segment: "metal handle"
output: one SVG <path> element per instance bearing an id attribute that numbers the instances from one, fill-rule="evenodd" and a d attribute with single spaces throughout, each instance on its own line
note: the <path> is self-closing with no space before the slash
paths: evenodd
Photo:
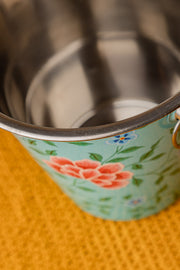
<path id="1" fill-rule="evenodd" d="M 175 115 L 177 117 L 175 118 L 179 120 L 178 121 L 173 131 L 172 140 L 172 142 L 175 148 L 180 149 L 180 144 L 177 143 L 177 135 L 180 129 L 180 108 L 178 108 Z"/>

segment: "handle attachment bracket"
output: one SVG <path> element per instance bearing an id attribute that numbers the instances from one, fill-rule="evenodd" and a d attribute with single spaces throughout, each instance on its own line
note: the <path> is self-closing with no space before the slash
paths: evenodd
<path id="1" fill-rule="evenodd" d="M 176 111 L 175 116 L 178 121 L 173 131 L 172 138 L 172 142 L 175 148 L 180 149 L 180 144 L 178 144 L 177 139 L 178 132 L 180 131 L 180 109 L 179 107 Z"/>

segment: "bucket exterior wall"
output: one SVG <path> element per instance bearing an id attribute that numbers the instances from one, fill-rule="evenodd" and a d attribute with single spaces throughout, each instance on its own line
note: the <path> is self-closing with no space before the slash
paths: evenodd
<path id="1" fill-rule="evenodd" d="M 180 151 L 174 148 L 172 144 L 172 132 L 176 123 L 175 114 L 174 112 L 161 119 L 148 125 L 132 131 L 116 136 L 94 140 L 75 142 L 58 142 L 38 140 L 15 135 L 18 139 L 27 149 L 39 164 L 44 168 L 67 195 L 83 210 L 95 216 L 111 220 L 130 220 L 143 218 L 157 213 L 172 204 L 180 196 Z"/>

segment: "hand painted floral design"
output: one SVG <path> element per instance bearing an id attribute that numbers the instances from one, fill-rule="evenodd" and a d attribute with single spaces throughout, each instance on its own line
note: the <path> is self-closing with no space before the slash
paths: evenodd
<path id="1" fill-rule="evenodd" d="M 158 121 L 158 123 L 160 127 L 165 129 L 172 128 L 175 126 L 176 122 L 177 121 L 175 116 L 175 112 L 172 113 L 163 118 Z"/>
<path id="2" fill-rule="evenodd" d="M 145 198 L 144 197 L 140 197 L 140 198 L 133 199 L 128 201 L 127 204 L 127 206 L 131 207 L 135 207 L 140 205 L 144 203 L 145 202 Z"/>
<path id="3" fill-rule="evenodd" d="M 134 132 L 136 131 L 131 131 L 131 132 L 119 135 L 118 135 L 114 137 L 108 141 L 107 140 L 107 144 L 113 144 L 120 145 L 125 144 L 132 140 L 136 139 L 139 136 Z"/>
<path id="4" fill-rule="evenodd" d="M 86 159 L 76 161 L 72 161 L 66 158 L 60 157 L 51 156 L 50 161 L 46 160 L 44 160 L 45 163 L 56 171 L 61 174 L 78 178 L 86 180 L 103 188 L 108 189 L 119 189 L 125 187 L 129 184 L 129 180 L 132 178 L 133 174 L 129 171 L 123 171 L 124 167 L 125 166 L 121 163 L 110 163 L 102 165 L 99 161 L 94 161 Z"/>

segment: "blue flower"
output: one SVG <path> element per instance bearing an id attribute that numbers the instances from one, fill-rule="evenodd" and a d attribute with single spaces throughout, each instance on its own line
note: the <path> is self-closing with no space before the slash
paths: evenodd
<path id="1" fill-rule="evenodd" d="M 132 207 L 132 208 L 140 205 L 144 203 L 145 202 L 145 198 L 144 197 L 140 197 L 140 198 L 133 199 L 128 201 L 126 204 L 127 206 Z"/>
<path id="2" fill-rule="evenodd" d="M 119 145 L 128 143 L 128 142 L 137 138 L 138 136 L 139 135 L 135 134 L 135 131 L 131 131 L 131 132 L 119 135 L 118 135 L 114 137 L 108 141 L 107 140 L 107 144 L 115 144 Z"/>

